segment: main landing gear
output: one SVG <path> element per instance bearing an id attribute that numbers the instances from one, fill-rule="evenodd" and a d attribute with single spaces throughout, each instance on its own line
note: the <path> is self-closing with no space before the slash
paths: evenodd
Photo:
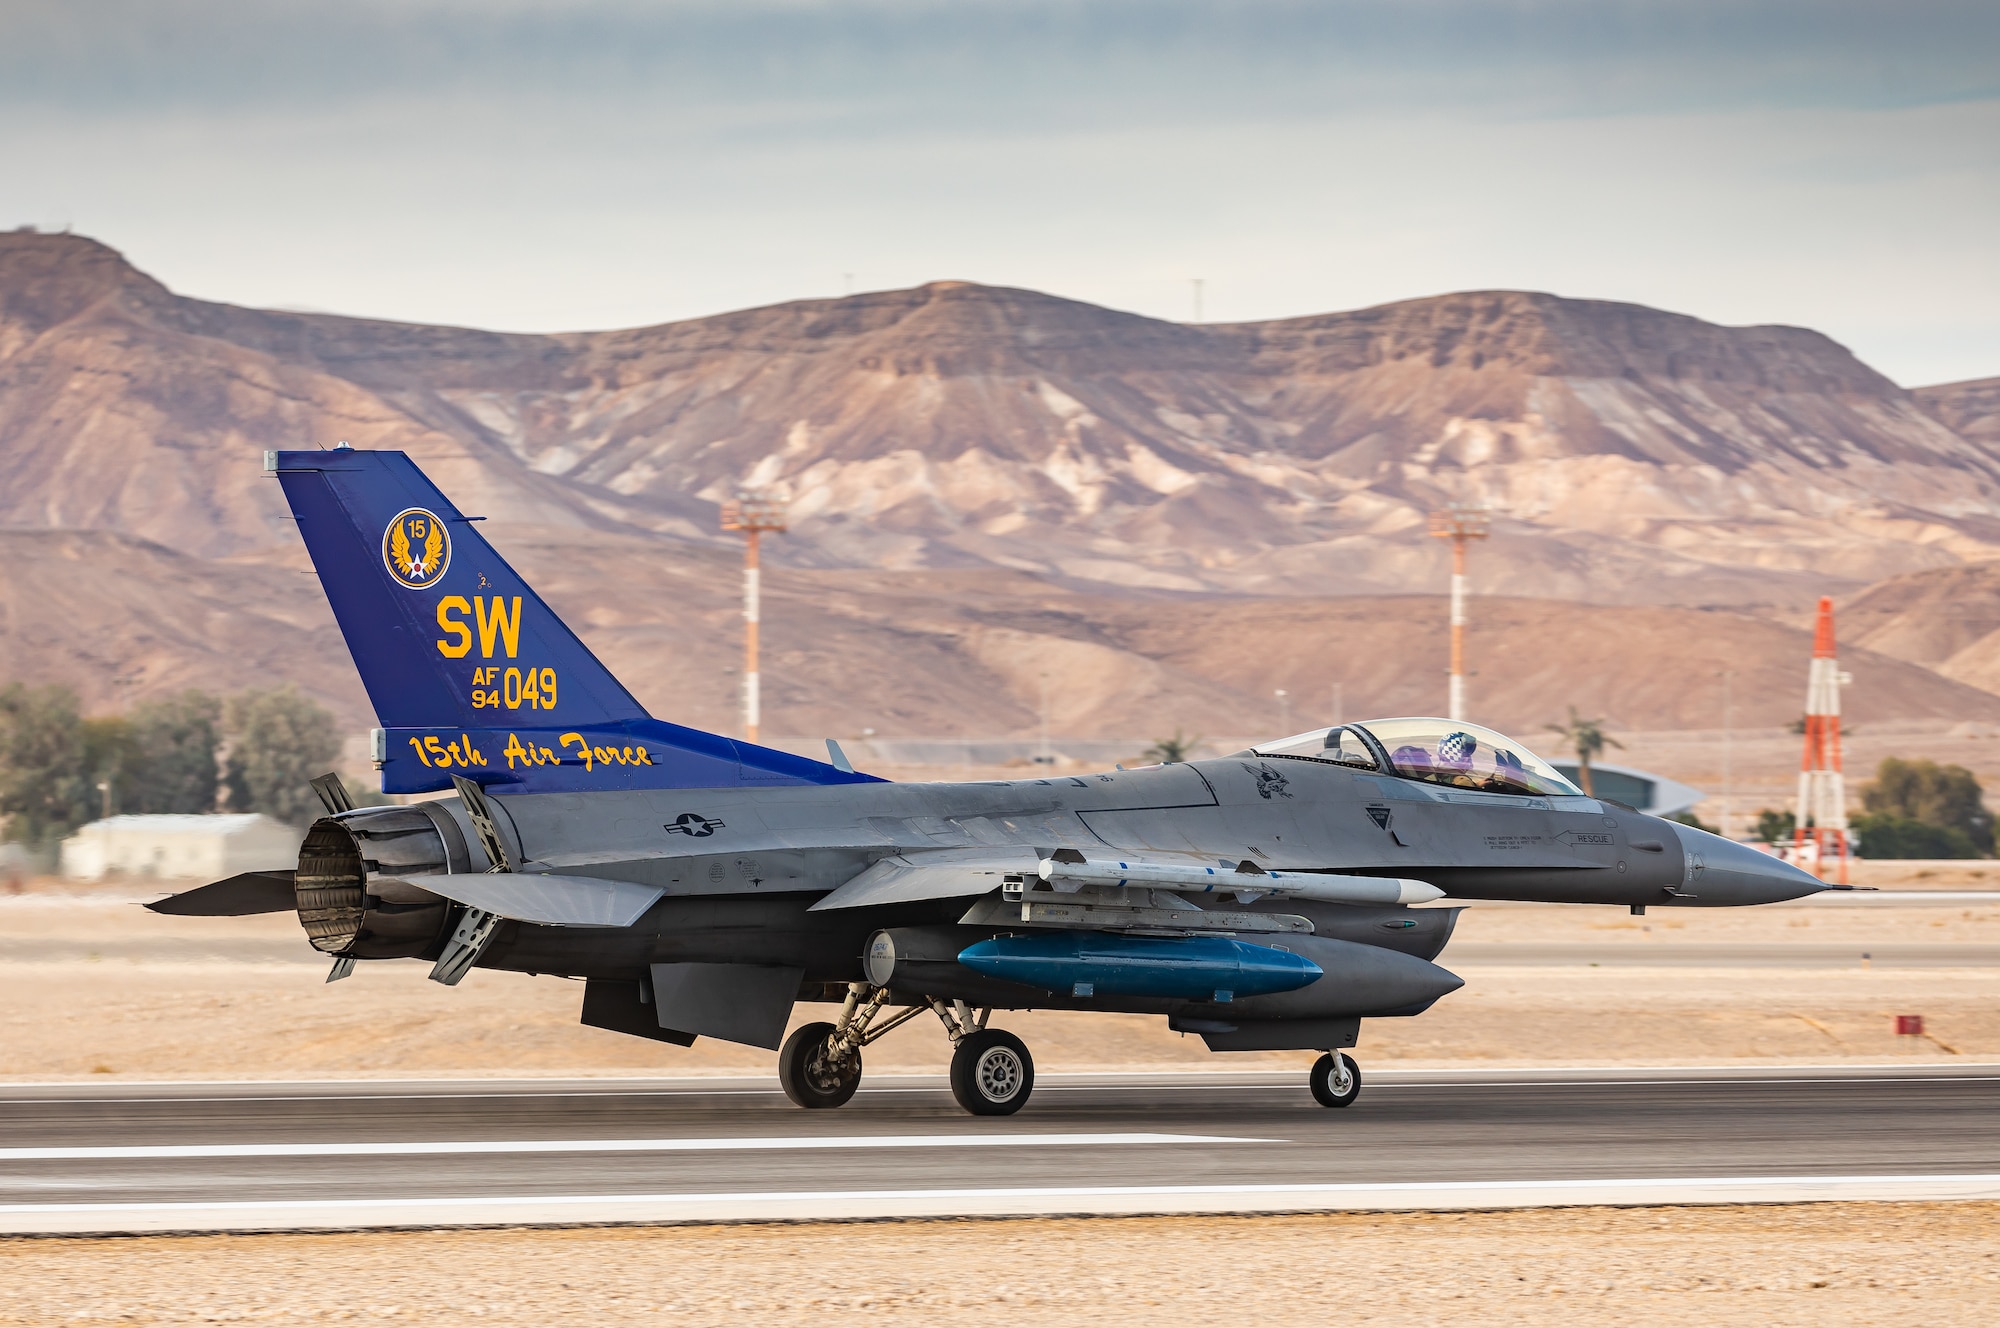
<path id="1" fill-rule="evenodd" d="M 1323 1106 L 1330 1108 L 1343 1108 L 1352 1104 L 1358 1097 L 1361 1087 L 1361 1074 L 1355 1061 L 1344 1053 L 1330 1052 L 1321 1056 L 1311 1069 L 1309 1083 L 1314 1098 Z"/>
<path id="2" fill-rule="evenodd" d="M 1034 1071 L 1032 1058 L 1024 1043 L 1010 1032 L 982 1027 L 989 1011 L 982 1011 L 977 1025 L 966 1032 L 964 1018 L 954 1037 L 955 1047 L 950 1069 L 950 1084 L 955 1099 L 964 1110 L 974 1115 L 1001 1116 L 1017 1112 L 1027 1101 L 1033 1089 Z M 953 1031 L 954 1022 L 939 1005 L 940 1018 L 945 1018 L 948 1032 Z M 970 1016 L 962 1003 L 953 1014 Z"/>
<path id="3" fill-rule="evenodd" d="M 784 1092 L 796 1105 L 806 1108 L 829 1108 L 841 1106 L 852 1097 L 860 1081 L 862 1067 L 859 1046 L 847 1048 L 844 1055 L 834 1047 L 836 1025 L 818 1021 L 798 1028 L 786 1040 L 779 1053 L 779 1077 Z"/>
<path id="4" fill-rule="evenodd" d="M 779 1052 L 779 1078 L 785 1094 L 798 1106 L 811 1109 L 839 1107 L 849 1101 L 858 1087 L 862 1071 L 861 1048 L 923 1012 L 921 1006 L 905 1010 L 874 1026 L 873 1021 L 889 995 L 888 990 L 857 982 L 849 985 L 848 995 L 836 1023 L 819 1022 L 802 1026 L 788 1037 Z"/>
<path id="5" fill-rule="evenodd" d="M 788 1037 L 779 1053 L 779 1079 L 786 1094 L 797 1106 L 814 1109 L 838 1107 L 852 1098 L 862 1073 L 861 1049 L 924 1011 L 924 1006 L 910 1006 L 878 1024 L 874 1022 L 888 997 L 888 990 L 859 982 L 850 984 L 847 998 L 836 1023 L 819 1022 L 800 1027 Z M 992 1010 L 972 1011 L 962 1000 L 948 1003 L 932 998 L 928 1007 L 938 1015 L 954 1047 L 950 1075 L 952 1093 L 963 1109 L 974 1115 L 1006 1116 L 1022 1108 L 1032 1092 L 1034 1073 L 1032 1057 L 1021 1040 L 1010 1033 L 985 1027 Z"/>

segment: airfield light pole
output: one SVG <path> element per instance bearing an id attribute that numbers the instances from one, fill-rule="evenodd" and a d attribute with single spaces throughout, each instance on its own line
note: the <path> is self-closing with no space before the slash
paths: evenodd
<path id="1" fill-rule="evenodd" d="M 1038 732 L 1038 745 L 1034 763 L 1040 765 L 1054 765 L 1054 758 L 1050 744 L 1050 724 L 1049 711 L 1050 689 L 1050 674 L 1046 669 L 1039 673 Z"/>
<path id="2" fill-rule="evenodd" d="M 1733 708 L 1732 685 L 1735 670 L 1721 670 L 1720 675 L 1722 682 L 1723 718 L 1722 782 L 1719 830 L 1723 838 L 1731 838 L 1732 807 L 1731 803 L 1733 743 Z"/>
<path id="3" fill-rule="evenodd" d="M 1486 507 L 1454 503 L 1431 512 L 1429 533 L 1433 537 L 1452 540 L 1453 570 L 1451 583 L 1450 636 L 1450 664 L 1447 717 L 1453 720 L 1465 720 L 1464 634 L 1466 623 L 1466 549 L 1468 541 L 1487 538 L 1490 514 Z"/>
<path id="4" fill-rule="evenodd" d="M 1289 704 L 1289 694 L 1287 689 L 1280 688 L 1275 690 L 1274 695 L 1279 705 L 1280 717 L 1279 731 L 1281 735 L 1289 735 L 1290 731 Z"/>
<path id="5" fill-rule="evenodd" d="M 765 532 L 780 533 L 787 531 L 785 506 L 777 500 L 746 490 L 722 506 L 721 525 L 725 531 L 739 531 L 745 536 L 745 560 L 744 569 L 745 669 L 742 695 L 746 738 L 753 743 L 760 740 L 760 713 L 759 631 L 760 623 L 760 535 Z"/>

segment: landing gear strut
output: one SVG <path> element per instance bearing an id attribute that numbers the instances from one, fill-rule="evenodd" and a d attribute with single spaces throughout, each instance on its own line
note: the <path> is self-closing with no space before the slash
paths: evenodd
<path id="1" fill-rule="evenodd" d="M 1309 1081 L 1312 1094 L 1321 1105 L 1330 1108 L 1343 1108 L 1352 1104 L 1358 1097 L 1361 1087 L 1361 1074 L 1355 1061 L 1344 1053 L 1330 1052 L 1321 1056 L 1311 1069 Z"/>
<path id="2" fill-rule="evenodd" d="M 985 1027 L 992 1010 L 984 1009 L 975 1017 L 962 1000 L 948 1005 L 934 998 L 931 1003 L 955 1046 L 950 1069 L 950 1084 L 955 1100 L 970 1114 L 988 1116 L 1010 1115 L 1025 1105 L 1032 1091 L 1034 1078 L 1033 1060 L 1024 1043 L 1011 1033 Z"/>
<path id="3" fill-rule="evenodd" d="M 806 1108 L 832 1108 L 845 1104 L 858 1088 L 862 1066 L 858 1047 L 842 1057 L 831 1054 L 831 1045 L 837 1026 L 826 1022 L 817 1022 L 799 1027 L 788 1037 L 779 1053 L 779 1077 L 784 1092 L 796 1105 Z"/>
<path id="4" fill-rule="evenodd" d="M 845 1104 L 857 1090 L 862 1071 L 861 1048 L 923 1012 L 923 1006 L 907 1008 L 877 1025 L 873 1021 L 889 995 L 887 988 L 873 988 L 867 983 L 852 983 L 837 1023 L 818 1022 L 800 1027 L 787 1038 L 779 1053 L 779 1078 L 785 1094 L 798 1106 L 811 1109 L 833 1108 Z"/>
<path id="5" fill-rule="evenodd" d="M 786 1040 L 779 1053 L 779 1078 L 786 1096 L 801 1108 L 820 1109 L 842 1106 L 856 1093 L 862 1072 L 861 1049 L 924 1011 L 925 1006 L 911 1006 L 876 1024 L 890 991 L 866 982 L 851 983 L 837 1023 L 818 1022 L 799 1027 Z M 986 1027 L 992 1009 L 975 1012 L 962 1001 L 945 1002 L 932 997 L 928 1006 L 939 1016 L 954 1047 L 949 1078 L 954 1098 L 971 1115 L 1010 1115 L 1024 1106 L 1032 1091 L 1034 1078 L 1033 1059 L 1022 1041 L 1010 1033 Z"/>

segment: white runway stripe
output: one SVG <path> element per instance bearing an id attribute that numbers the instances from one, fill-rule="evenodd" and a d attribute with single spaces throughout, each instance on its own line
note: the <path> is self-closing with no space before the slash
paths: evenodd
<path id="1" fill-rule="evenodd" d="M 803 1150 L 1245 1144 L 1283 1142 L 1271 1139 L 1161 1133 L 1079 1133 L 1001 1134 L 959 1134 L 741 1137 L 662 1139 L 511 1140 L 385 1142 L 308 1142 L 76 1147 L 0 1148 L 0 1162 L 50 1161 L 290 1158 L 373 1156 L 498 1155 L 556 1153 L 635 1153 Z"/>
<path id="2" fill-rule="evenodd" d="M 2000 1174 L 1623 1178 L 1515 1181 L 1027 1188 L 431 1197 L 322 1200 L 135 1202 L 0 1205 L 0 1233 L 307 1230 L 377 1227 L 683 1223 L 937 1217 L 1499 1209 L 1554 1206 L 1786 1203 L 1833 1201 L 1992 1200 L 2000 1197 Z"/>

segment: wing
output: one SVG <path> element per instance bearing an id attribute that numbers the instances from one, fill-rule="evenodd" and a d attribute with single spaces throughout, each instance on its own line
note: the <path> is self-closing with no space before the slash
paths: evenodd
<path id="1" fill-rule="evenodd" d="M 1347 904 L 1406 905 L 1440 899 L 1444 892 L 1425 882 L 1401 879 L 1208 866 L 1191 858 L 1174 862 L 1117 860 L 1040 860 L 1035 849 L 982 848 L 905 853 L 882 859 L 814 904 L 810 912 L 986 894 L 999 886 L 1006 875 L 1022 875 L 1031 886 L 1046 886 L 1058 895 L 1073 895 L 1084 888 L 1122 890 L 1131 887 L 1195 896 L 1232 894 L 1245 901 L 1267 895 Z"/>
<path id="2" fill-rule="evenodd" d="M 407 576 L 411 574 L 412 566 L 410 543 L 404 523 L 399 519 L 391 530 L 390 545 L 391 558 L 398 571 Z"/>
<path id="3" fill-rule="evenodd" d="M 433 519 L 428 525 L 426 541 L 424 566 L 427 573 L 435 571 L 440 565 L 443 550 L 444 538 L 440 523 Z"/>
<path id="4" fill-rule="evenodd" d="M 1002 848 L 914 852 L 881 859 L 814 904 L 808 911 L 824 911 L 935 899 L 984 895 L 998 889 L 1005 875 L 1033 875 L 1038 855 L 1033 848 L 1024 847 L 1012 851 Z"/>

